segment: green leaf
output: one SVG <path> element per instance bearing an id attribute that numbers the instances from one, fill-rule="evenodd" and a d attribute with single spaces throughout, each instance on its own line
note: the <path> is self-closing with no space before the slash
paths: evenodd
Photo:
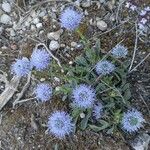
<path id="1" fill-rule="evenodd" d="M 86 110 L 88 111 L 87 116 L 86 114 L 85 118 L 82 119 L 80 126 L 81 129 L 84 130 L 87 128 L 89 118 L 91 117 L 92 110 L 90 109 Z"/>
<path id="2" fill-rule="evenodd" d="M 99 123 L 103 125 L 102 126 L 90 125 L 89 126 L 93 131 L 98 132 L 107 128 L 110 126 L 109 123 L 103 120 L 98 121 L 101 122 Z"/>
<path id="3" fill-rule="evenodd" d="M 98 132 L 102 130 L 102 128 L 95 125 L 89 125 L 90 129 L 91 129 L 96 132 Z"/>
<path id="4" fill-rule="evenodd" d="M 127 89 L 124 94 L 124 98 L 125 100 L 129 100 L 131 98 L 131 94 L 130 89 Z"/>
<path id="5" fill-rule="evenodd" d="M 76 57 L 76 58 L 75 62 L 79 65 L 87 66 L 85 65 L 87 65 L 87 61 L 83 56 L 80 56 Z"/>

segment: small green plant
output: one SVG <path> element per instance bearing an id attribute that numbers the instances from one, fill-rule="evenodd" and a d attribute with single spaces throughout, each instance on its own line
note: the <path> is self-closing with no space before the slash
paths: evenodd
<path id="1" fill-rule="evenodd" d="M 120 123 L 120 120 L 124 111 L 130 105 L 129 101 L 131 97 L 130 85 L 127 81 L 127 69 L 130 63 L 125 58 L 121 59 L 116 59 L 118 58 L 113 57 L 109 51 L 108 54 L 102 54 L 100 46 L 100 42 L 98 39 L 94 48 L 87 47 L 85 45 L 85 52 L 81 55 L 76 58 L 72 66 L 64 66 L 65 71 L 65 75 L 63 77 L 64 84 L 60 87 L 56 94 L 63 94 L 63 100 L 68 100 L 72 101 L 72 92 L 75 87 L 80 84 L 85 84 L 90 86 L 95 89 L 96 97 L 96 101 L 102 101 L 103 105 L 104 112 L 102 118 L 94 120 L 93 113 L 93 107 L 89 108 L 82 108 L 75 106 L 72 104 L 70 105 L 72 112 L 72 116 L 76 124 L 76 127 L 83 130 L 89 127 L 93 130 L 97 132 L 106 129 L 108 133 L 112 133 Z M 96 70 L 96 64 L 99 62 L 105 61 L 108 60 L 115 66 L 110 73 L 98 74 Z M 104 67 L 103 72 L 108 72 L 106 64 Z"/>

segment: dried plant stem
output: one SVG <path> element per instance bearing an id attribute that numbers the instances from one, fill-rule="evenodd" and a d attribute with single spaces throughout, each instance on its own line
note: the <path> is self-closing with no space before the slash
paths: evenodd
<path id="1" fill-rule="evenodd" d="M 23 99 L 23 100 L 16 101 L 15 105 L 18 104 L 26 102 L 32 100 L 36 99 L 36 97 L 32 97 L 34 98 Z"/>
<path id="2" fill-rule="evenodd" d="M 16 76 L 14 76 L 11 80 L 7 87 L 5 87 L 5 90 L 1 93 L 0 98 L 0 112 L 2 109 L 6 104 L 12 97 L 16 91 L 17 89 L 21 78 Z"/>
<path id="3" fill-rule="evenodd" d="M 135 24 L 136 32 L 136 36 L 135 41 L 134 50 L 131 62 L 128 72 L 130 72 L 134 62 L 137 49 L 138 38 L 138 34 L 137 23 Z"/>
<path id="4" fill-rule="evenodd" d="M 29 86 L 30 85 L 31 77 L 31 71 L 28 75 L 27 81 L 20 93 L 19 93 L 17 98 L 13 103 L 13 107 L 15 107 L 15 105 L 19 103 L 20 100 Z"/>
<path id="5" fill-rule="evenodd" d="M 150 55 L 150 53 L 142 59 L 140 63 L 139 63 L 131 70 L 128 72 L 130 73 L 134 71 L 147 59 Z"/>
<path id="6" fill-rule="evenodd" d="M 147 109 L 150 116 L 150 110 L 147 104 L 141 94 L 140 95 L 140 96 Z"/>

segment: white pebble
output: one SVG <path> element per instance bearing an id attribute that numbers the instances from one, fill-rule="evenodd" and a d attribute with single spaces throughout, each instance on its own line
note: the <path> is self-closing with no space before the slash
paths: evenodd
<path id="1" fill-rule="evenodd" d="M 36 26 L 35 25 L 31 25 L 31 31 L 36 31 Z"/>
<path id="2" fill-rule="evenodd" d="M 58 77 L 54 77 L 54 79 L 56 82 L 60 82 L 60 79 Z"/>
<path id="3" fill-rule="evenodd" d="M 84 113 L 80 113 L 80 118 L 85 118 L 85 114 Z"/>
<path id="4" fill-rule="evenodd" d="M 14 37 L 16 34 L 14 30 L 12 29 L 10 32 L 10 36 Z"/>
<path id="5" fill-rule="evenodd" d="M 77 45 L 77 43 L 75 42 L 71 42 L 71 47 L 76 47 Z"/>
<path id="6" fill-rule="evenodd" d="M 11 17 L 6 14 L 4 14 L 0 17 L 0 21 L 1 23 L 11 25 L 12 24 L 11 19 Z"/>
<path id="7" fill-rule="evenodd" d="M 91 6 L 91 0 L 87 0 L 85 1 L 84 1 L 81 3 L 82 7 L 86 8 Z"/>
<path id="8" fill-rule="evenodd" d="M 42 28 L 43 24 L 42 26 L 42 23 L 38 23 L 37 25 L 36 23 L 36 27 L 39 28 L 37 29 Z"/>
<path id="9" fill-rule="evenodd" d="M 60 35 L 62 34 L 63 30 L 61 29 L 55 32 L 51 32 L 47 34 L 47 37 L 51 40 L 56 40 L 56 41 L 60 39 Z"/>
<path id="10" fill-rule="evenodd" d="M 33 21 L 34 24 L 38 24 L 40 20 L 38 19 L 40 18 L 35 18 Z"/>
<path id="11" fill-rule="evenodd" d="M 106 22 L 102 21 L 104 20 L 101 20 L 97 21 L 97 26 L 101 31 L 105 31 L 107 29 L 107 25 Z"/>
<path id="12" fill-rule="evenodd" d="M 60 47 L 59 43 L 57 42 L 59 41 L 54 41 L 53 39 L 50 43 L 49 47 L 51 51 L 52 50 L 53 51 L 59 49 Z"/>
<path id="13" fill-rule="evenodd" d="M 9 3 L 5 2 L 2 4 L 2 8 L 5 12 L 10 13 L 11 11 L 11 5 Z"/>

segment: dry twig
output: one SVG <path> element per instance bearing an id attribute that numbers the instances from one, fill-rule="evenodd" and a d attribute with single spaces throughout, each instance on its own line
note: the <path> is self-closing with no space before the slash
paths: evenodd
<path id="1" fill-rule="evenodd" d="M 14 108 L 16 104 L 20 103 L 20 100 L 29 86 L 30 85 L 31 77 L 31 71 L 28 75 L 27 81 L 22 90 L 18 95 L 17 99 L 13 102 L 13 106 Z"/>

